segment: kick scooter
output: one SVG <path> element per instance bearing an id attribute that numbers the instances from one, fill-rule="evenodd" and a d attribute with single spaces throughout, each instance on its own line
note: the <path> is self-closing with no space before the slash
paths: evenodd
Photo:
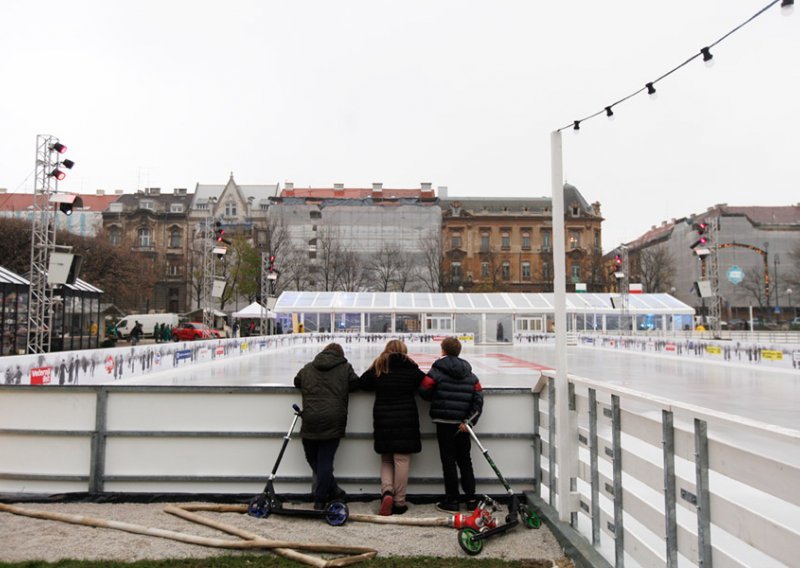
<path id="1" fill-rule="evenodd" d="M 477 555 L 482 551 L 485 540 L 504 533 L 513 528 L 522 521 L 527 529 L 538 529 L 541 525 L 541 519 L 523 503 L 519 499 L 490 456 L 487 449 L 483 447 L 470 425 L 465 423 L 466 430 L 477 445 L 487 461 L 504 487 L 509 497 L 508 512 L 505 518 L 505 524 L 499 525 L 489 522 L 483 522 L 481 527 L 465 526 L 459 530 L 457 537 L 460 546 L 468 555 Z"/>
<path id="2" fill-rule="evenodd" d="M 262 493 L 251 499 L 248 506 L 248 515 L 258 518 L 266 518 L 271 514 L 275 514 L 313 518 L 324 518 L 329 525 L 334 526 L 344 525 L 350 514 L 347 506 L 344 502 L 337 500 L 332 501 L 323 510 L 286 508 L 274 490 L 273 483 L 277 471 L 298 419 L 302 416 L 302 412 L 297 404 L 293 404 L 294 416 L 289 430 L 284 438 L 278 457 Z"/>

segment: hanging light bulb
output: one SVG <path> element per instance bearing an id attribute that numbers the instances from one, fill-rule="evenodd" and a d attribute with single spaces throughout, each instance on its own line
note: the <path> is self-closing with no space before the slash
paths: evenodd
<path id="1" fill-rule="evenodd" d="M 579 120 L 575 120 L 573 124 L 573 131 L 576 135 L 580 133 L 580 122 Z"/>
<path id="2" fill-rule="evenodd" d="M 714 63 L 713 54 L 711 54 L 709 47 L 705 47 L 700 50 L 702 55 L 704 64 L 708 67 L 713 67 Z"/>
<path id="3" fill-rule="evenodd" d="M 605 106 L 606 115 L 608 118 L 608 119 L 613 121 L 615 116 L 611 106 L 607 106 L 606 108 Z"/>
<path id="4" fill-rule="evenodd" d="M 648 82 L 650 83 L 646 83 L 646 86 L 649 97 L 650 96 L 651 100 L 655 100 L 657 97 L 657 93 L 655 88 L 652 82 Z"/>
<path id="5" fill-rule="evenodd" d="M 792 15 L 794 8 L 794 0 L 782 0 L 781 5 L 781 9 L 782 15 L 787 16 Z"/>

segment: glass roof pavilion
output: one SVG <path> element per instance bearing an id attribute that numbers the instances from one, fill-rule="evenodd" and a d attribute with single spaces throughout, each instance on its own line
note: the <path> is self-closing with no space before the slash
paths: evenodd
<path id="1" fill-rule="evenodd" d="M 303 331 L 319 331 L 388 332 L 475 333 L 478 340 L 513 341 L 513 335 L 551 331 L 554 311 L 554 293 L 430 293 L 408 292 L 313 292 L 287 291 L 280 295 L 274 308 L 276 314 L 293 315 L 293 321 L 303 323 Z M 623 311 L 621 297 L 616 293 L 567 293 L 566 300 L 569 330 L 675 330 L 691 324 L 694 309 L 668 294 L 629 294 L 627 308 Z"/>

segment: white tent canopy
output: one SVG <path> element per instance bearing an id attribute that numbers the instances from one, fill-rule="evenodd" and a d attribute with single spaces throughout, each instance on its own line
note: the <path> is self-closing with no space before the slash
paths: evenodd
<path id="1" fill-rule="evenodd" d="M 232 317 L 237 319 L 254 318 L 261 318 L 263 313 L 266 317 L 275 319 L 274 312 L 269 312 L 257 302 L 254 302 L 241 310 L 232 314 Z"/>

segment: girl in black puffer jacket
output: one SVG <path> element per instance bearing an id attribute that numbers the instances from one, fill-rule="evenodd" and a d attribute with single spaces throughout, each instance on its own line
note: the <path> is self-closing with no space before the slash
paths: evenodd
<path id="1" fill-rule="evenodd" d="M 406 346 L 401 340 L 391 340 L 369 368 L 359 379 L 359 387 L 376 392 L 373 410 L 374 448 L 381 457 L 381 490 L 382 496 L 379 515 L 401 514 L 407 511 L 406 496 L 411 454 L 421 452 L 420 427 L 415 394 L 425 375 L 408 355 Z"/>

